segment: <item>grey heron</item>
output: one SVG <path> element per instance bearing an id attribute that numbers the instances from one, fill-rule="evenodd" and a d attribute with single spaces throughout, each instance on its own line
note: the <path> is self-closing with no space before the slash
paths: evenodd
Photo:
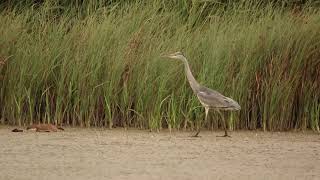
<path id="1" fill-rule="evenodd" d="M 217 91 L 211 89 L 201 85 L 198 83 L 192 74 L 187 60 L 185 56 L 180 52 L 176 52 L 171 54 L 163 56 L 168 58 L 181 60 L 184 64 L 185 70 L 186 75 L 190 85 L 194 93 L 197 97 L 202 105 L 205 109 L 205 120 L 206 122 L 209 110 L 210 109 L 215 109 L 221 115 L 225 133 L 222 137 L 230 137 L 227 132 L 226 122 L 225 121 L 224 117 L 219 110 L 238 111 L 241 109 L 240 105 L 234 100 L 230 98 L 223 95 Z M 194 137 L 198 137 L 199 133 L 200 133 L 201 123 L 200 124 L 200 125 Z"/>

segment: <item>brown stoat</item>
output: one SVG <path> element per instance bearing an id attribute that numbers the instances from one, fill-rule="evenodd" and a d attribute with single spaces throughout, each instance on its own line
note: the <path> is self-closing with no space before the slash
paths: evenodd
<path id="1" fill-rule="evenodd" d="M 28 125 L 27 130 L 36 130 L 36 132 L 56 132 L 59 130 L 57 129 L 64 130 L 62 127 L 56 127 L 55 125 L 49 124 L 33 124 L 29 126 Z"/>

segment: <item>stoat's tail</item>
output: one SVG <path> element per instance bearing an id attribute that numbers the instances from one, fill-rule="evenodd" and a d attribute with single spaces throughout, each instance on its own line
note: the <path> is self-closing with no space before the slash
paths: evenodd
<path id="1" fill-rule="evenodd" d="M 64 128 L 60 127 L 58 127 L 56 128 L 64 131 Z"/>
<path id="2" fill-rule="evenodd" d="M 12 130 L 12 132 L 23 132 L 23 130 L 15 128 L 15 129 Z"/>

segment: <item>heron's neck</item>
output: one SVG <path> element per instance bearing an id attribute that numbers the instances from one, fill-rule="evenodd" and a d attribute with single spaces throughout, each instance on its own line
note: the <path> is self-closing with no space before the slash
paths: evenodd
<path id="1" fill-rule="evenodd" d="M 185 70 L 187 78 L 193 91 L 197 91 L 200 87 L 199 83 L 196 80 L 192 74 L 192 73 L 189 66 L 188 62 L 186 58 L 182 58 L 181 60 L 182 60 L 185 66 Z"/>

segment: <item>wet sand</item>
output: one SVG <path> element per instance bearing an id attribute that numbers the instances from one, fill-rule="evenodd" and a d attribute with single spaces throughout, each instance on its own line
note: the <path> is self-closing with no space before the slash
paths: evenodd
<path id="1" fill-rule="evenodd" d="M 189 137 L 191 132 L 164 132 L 156 133 L 139 130 L 131 130 L 125 131 L 121 129 L 110 130 L 104 129 L 91 129 L 69 128 L 62 132 L 50 133 L 25 132 L 19 133 L 10 132 L 16 127 L 0 127 L 0 180 L 28 180 L 45 179 L 52 180 L 59 179 L 74 180 L 127 179 L 140 179 L 144 180 L 157 179 L 193 180 L 214 179 L 272 180 L 276 179 L 283 180 L 303 179 L 312 180 L 320 179 L 320 135 L 312 132 L 280 132 L 239 131 L 230 133 L 232 138 L 215 137 L 224 133 L 208 131 L 202 132 L 200 138 Z"/>

